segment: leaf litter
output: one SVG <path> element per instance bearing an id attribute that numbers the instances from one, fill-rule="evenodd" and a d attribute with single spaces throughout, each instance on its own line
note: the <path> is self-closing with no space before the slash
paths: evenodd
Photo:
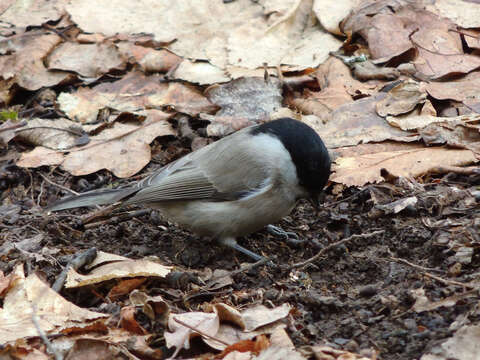
<path id="1" fill-rule="evenodd" d="M 412 2 L 399 0 L 330 2 L 298 0 L 179 3 L 167 8 L 147 0 L 132 5 L 121 0 L 95 3 L 60 1 L 40 2 L 27 9 L 21 1 L 9 1 L 1 6 L 0 51 L 0 187 L 2 194 L 0 225 L 0 314 L 14 327 L 4 334 L 2 352 L 14 357 L 71 358 L 96 356 L 159 359 L 180 355 L 184 358 L 265 359 L 397 359 L 470 359 L 476 357 L 477 327 L 480 172 L 477 166 L 480 152 L 478 85 L 478 3 L 465 1 Z M 140 178 L 184 154 L 243 127 L 287 115 L 311 125 L 323 137 L 335 162 L 322 209 L 317 213 L 303 202 L 280 224 L 307 241 L 301 246 L 275 242 L 263 231 L 244 239 L 253 250 L 273 256 L 279 270 L 241 264 L 242 258 L 208 245 L 161 218 L 157 212 L 127 209 L 114 218 L 77 209 L 70 215 L 45 215 L 40 208 L 71 191 L 80 192 Z M 104 249 L 91 264 L 78 268 L 71 265 L 84 248 Z M 56 293 L 49 285 L 60 279 L 59 273 L 69 274 Z"/>

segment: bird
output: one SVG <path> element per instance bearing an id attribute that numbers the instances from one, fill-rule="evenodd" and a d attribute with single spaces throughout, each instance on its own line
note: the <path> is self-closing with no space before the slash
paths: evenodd
<path id="1" fill-rule="evenodd" d="M 214 238 L 221 245 L 238 251 L 257 261 L 265 258 L 236 243 L 237 238 L 248 235 L 278 221 L 289 214 L 300 199 L 308 199 L 316 209 L 319 205 L 319 197 L 328 181 L 331 170 L 331 160 L 326 146 L 316 131 L 303 122 L 290 118 L 282 118 L 247 127 L 186 155 L 157 170 L 143 180 L 120 188 L 95 190 L 61 199 L 47 208 L 48 212 L 88 206 L 114 204 L 121 206 L 142 205 L 157 209 L 168 219 L 198 235 Z"/>

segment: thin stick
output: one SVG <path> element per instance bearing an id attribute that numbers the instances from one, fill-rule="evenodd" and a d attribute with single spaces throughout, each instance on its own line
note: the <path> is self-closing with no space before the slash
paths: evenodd
<path id="1" fill-rule="evenodd" d="M 378 230 L 373 232 L 365 234 L 355 234 L 334 243 L 327 246 L 320 250 L 317 254 L 303 262 L 295 263 L 286 268 L 289 270 L 296 268 L 302 268 L 307 265 L 314 262 L 324 255 L 325 253 L 333 248 L 355 239 L 364 239 L 372 237 L 378 235 L 383 234 L 386 230 Z"/>
<path id="2" fill-rule="evenodd" d="M 47 182 L 52 185 L 62 189 L 75 195 L 79 195 L 79 193 L 72 190 L 62 185 L 55 183 L 47 178 L 47 177 L 40 173 L 38 174 Z"/>
<path id="3" fill-rule="evenodd" d="M 84 265 L 89 264 L 96 258 L 97 254 L 97 250 L 93 247 L 81 253 L 76 255 L 65 267 L 56 280 L 52 287 L 53 291 L 59 292 L 63 288 L 69 269 L 72 268 L 75 270 L 77 270 Z"/>
<path id="4" fill-rule="evenodd" d="M 31 319 L 40 337 L 44 343 L 49 353 L 50 353 L 54 356 L 55 360 L 63 360 L 63 356 L 62 356 L 58 353 L 56 351 L 53 347 L 50 341 L 43 330 L 41 329 L 36 312 L 36 305 L 32 303 L 32 312 Z"/>
<path id="5" fill-rule="evenodd" d="M 472 285 L 459 282 L 453 280 L 449 280 L 441 278 L 435 275 L 434 275 L 427 272 L 423 274 L 428 277 L 438 281 L 447 285 L 453 285 L 463 287 L 463 288 L 476 289 L 478 288 L 478 286 L 474 286 Z"/>
<path id="6" fill-rule="evenodd" d="M 437 269 L 424 267 L 419 265 L 417 265 L 406 260 L 401 258 L 389 257 L 390 260 L 397 262 L 402 263 L 411 267 L 418 269 L 422 271 L 435 271 L 443 273 L 444 271 Z"/>

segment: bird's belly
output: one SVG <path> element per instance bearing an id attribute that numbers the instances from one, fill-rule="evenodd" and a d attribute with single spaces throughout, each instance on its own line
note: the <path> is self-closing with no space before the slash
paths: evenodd
<path id="1" fill-rule="evenodd" d="M 223 237 L 229 236 L 234 237 L 247 235 L 260 229 L 269 224 L 276 222 L 285 216 L 289 214 L 295 205 L 295 199 L 289 198 L 282 196 L 272 196 L 261 199 L 255 198 L 244 200 L 220 202 L 202 201 L 188 201 L 156 204 L 154 207 L 158 208 L 167 218 L 192 231 L 202 236 Z"/>

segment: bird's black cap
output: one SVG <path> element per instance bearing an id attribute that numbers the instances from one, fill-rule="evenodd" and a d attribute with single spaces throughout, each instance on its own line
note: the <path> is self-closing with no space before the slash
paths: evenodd
<path id="1" fill-rule="evenodd" d="M 309 126 L 299 121 L 289 118 L 282 118 L 254 127 L 251 132 L 253 135 L 265 133 L 274 135 L 281 141 L 290 154 L 295 165 L 300 184 L 313 193 L 319 193 L 327 183 L 330 173 L 331 161 L 327 150 L 323 142 L 317 133 Z"/>

